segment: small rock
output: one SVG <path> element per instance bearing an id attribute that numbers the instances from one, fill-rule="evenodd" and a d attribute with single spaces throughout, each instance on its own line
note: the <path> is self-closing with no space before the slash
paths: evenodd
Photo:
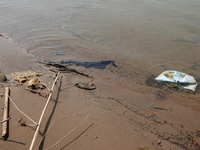
<path id="1" fill-rule="evenodd" d="M 157 142 L 158 145 L 161 145 L 161 140 L 160 138 Z"/>
<path id="2" fill-rule="evenodd" d="M 4 74 L 0 72 L 0 82 L 2 82 L 6 81 L 6 76 Z"/>
<path id="3" fill-rule="evenodd" d="M 94 83 L 76 83 L 75 86 L 82 89 L 88 90 L 92 90 L 96 89 L 96 87 Z"/>
<path id="4" fill-rule="evenodd" d="M 0 93 L 0 97 L 3 97 L 5 95 L 1 94 Z"/>
<path id="5" fill-rule="evenodd" d="M 99 137 L 97 136 L 92 137 L 95 139 L 96 139 Z"/>

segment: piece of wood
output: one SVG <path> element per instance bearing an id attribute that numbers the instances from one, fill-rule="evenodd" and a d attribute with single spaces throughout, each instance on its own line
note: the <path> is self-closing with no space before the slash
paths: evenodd
<path id="1" fill-rule="evenodd" d="M 56 77 L 52 85 L 52 87 L 48 98 L 43 110 L 39 120 L 38 125 L 36 129 L 35 133 L 30 146 L 29 150 L 32 150 L 37 137 L 41 123 L 45 112 L 48 104 L 51 98 L 53 90 L 54 87 L 58 78 L 58 76 L 60 72 L 59 71 L 56 75 Z"/>
<path id="2" fill-rule="evenodd" d="M 6 87 L 5 90 L 5 100 L 4 107 L 3 120 L 7 120 L 9 117 L 9 95 L 10 91 L 8 87 Z M 8 134 L 8 121 L 6 121 L 2 123 L 2 136 L 5 140 L 7 138 Z"/>

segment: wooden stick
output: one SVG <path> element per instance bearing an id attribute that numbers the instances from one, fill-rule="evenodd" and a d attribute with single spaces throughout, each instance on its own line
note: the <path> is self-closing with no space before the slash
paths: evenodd
<path id="1" fill-rule="evenodd" d="M 9 93 L 9 89 L 7 86 L 5 89 L 5 98 L 4 109 L 3 120 L 7 120 L 9 116 L 9 95 L 8 97 Z M 8 134 L 8 122 L 6 121 L 2 123 L 2 136 L 5 140 L 7 138 Z"/>
<path id="2" fill-rule="evenodd" d="M 47 134 L 48 132 L 51 128 L 55 122 L 54 120 L 53 122 L 50 126 L 46 132 L 43 136 L 41 140 L 35 149 L 36 150 L 38 149 L 41 143 Z"/>
<path id="3" fill-rule="evenodd" d="M 37 135 L 39 131 L 40 126 L 44 115 L 45 111 L 50 100 L 52 95 L 53 89 L 57 80 L 58 76 L 60 72 L 59 71 L 56 75 L 56 77 L 52 85 L 52 87 L 48 98 L 44 108 L 40 117 L 37 128 L 36 129 L 34 136 L 32 140 L 32 142 L 30 146 L 29 150 L 32 150 L 35 142 L 36 140 Z"/>

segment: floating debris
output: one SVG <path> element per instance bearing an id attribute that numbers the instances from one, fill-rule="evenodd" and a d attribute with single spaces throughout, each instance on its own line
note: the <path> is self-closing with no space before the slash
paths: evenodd
<path id="1" fill-rule="evenodd" d="M 69 68 L 67 65 L 59 63 L 60 62 L 56 63 L 58 62 L 47 61 L 43 61 L 45 62 L 40 62 L 40 63 L 45 65 L 46 67 L 50 67 L 50 69 L 49 70 L 57 73 L 58 72 L 60 71 L 62 73 L 66 73 L 71 72 L 76 73 L 80 75 L 87 76 L 85 77 L 90 77 L 90 76 L 84 73 L 80 72 L 75 69 Z"/>
<path id="2" fill-rule="evenodd" d="M 75 86 L 82 89 L 88 90 L 92 90 L 96 89 L 96 87 L 94 83 L 76 83 Z"/>
<path id="3" fill-rule="evenodd" d="M 193 76 L 188 75 L 188 74 L 172 70 L 167 70 L 169 71 L 166 71 L 162 73 L 157 77 L 154 79 L 160 82 L 165 84 L 166 85 L 171 88 L 186 89 L 188 89 L 194 91 L 195 91 L 196 87 L 197 87 L 197 83 Z"/>
<path id="4" fill-rule="evenodd" d="M 110 60 L 109 61 L 105 61 L 95 62 L 82 62 L 72 61 L 68 61 L 66 62 L 62 61 L 61 64 L 75 64 L 77 66 L 82 66 L 86 68 L 90 68 L 101 69 L 105 69 L 106 67 L 106 66 L 111 64 L 112 66 L 117 67 L 114 61 Z"/>

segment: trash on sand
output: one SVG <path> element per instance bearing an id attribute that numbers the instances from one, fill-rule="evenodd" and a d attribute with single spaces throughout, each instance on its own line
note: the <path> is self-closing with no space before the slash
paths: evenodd
<path id="1" fill-rule="evenodd" d="M 154 111 L 154 114 L 158 114 L 158 111 Z"/>
<path id="2" fill-rule="evenodd" d="M 22 83 L 26 83 L 26 85 L 28 88 L 37 89 L 42 89 L 46 87 L 45 84 L 44 84 L 36 77 L 40 76 L 44 75 L 43 74 L 29 70 L 27 71 L 17 72 L 13 72 L 12 75 L 17 82 Z"/>
<path id="3" fill-rule="evenodd" d="M 25 83 L 25 82 L 30 80 L 30 78 L 38 76 L 42 76 L 44 74 L 39 73 L 29 70 L 27 71 L 17 72 L 13 72 L 12 75 L 15 79 L 17 81 L 20 83 Z"/>
<path id="4" fill-rule="evenodd" d="M 20 125 L 25 127 L 28 126 L 32 127 L 36 127 L 38 125 L 32 124 L 27 124 L 21 117 L 19 121 L 18 119 L 18 122 Z"/>
<path id="5" fill-rule="evenodd" d="M 155 109 L 164 110 L 170 110 L 166 108 L 157 107 L 151 104 L 151 107 Z"/>
<path id="6" fill-rule="evenodd" d="M 61 52 L 57 51 L 54 53 L 57 55 L 63 55 Z"/>
<path id="7" fill-rule="evenodd" d="M 2 82 L 6 81 L 6 76 L 4 74 L 0 72 L 0 82 Z"/>
<path id="8" fill-rule="evenodd" d="M 27 86 L 28 88 L 37 89 L 42 89 L 46 87 L 42 82 L 41 84 L 41 81 L 37 78 L 33 78 L 28 81 L 27 82 Z"/>
<path id="9" fill-rule="evenodd" d="M 94 83 L 76 83 L 75 86 L 82 89 L 88 90 L 92 90 L 96 89 L 96 87 Z"/>
<path id="10" fill-rule="evenodd" d="M 21 126 L 27 126 L 26 122 L 25 122 L 21 117 L 19 121 L 18 119 L 18 124 L 19 122 Z"/>
<path id="11" fill-rule="evenodd" d="M 196 87 L 197 87 L 197 83 L 193 76 L 191 76 L 185 73 L 172 70 L 167 70 L 169 71 L 166 71 L 162 73 L 157 77 L 154 79 L 156 80 L 167 85 L 168 87 L 182 89 L 188 89 L 194 91 L 195 91 Z"/>

